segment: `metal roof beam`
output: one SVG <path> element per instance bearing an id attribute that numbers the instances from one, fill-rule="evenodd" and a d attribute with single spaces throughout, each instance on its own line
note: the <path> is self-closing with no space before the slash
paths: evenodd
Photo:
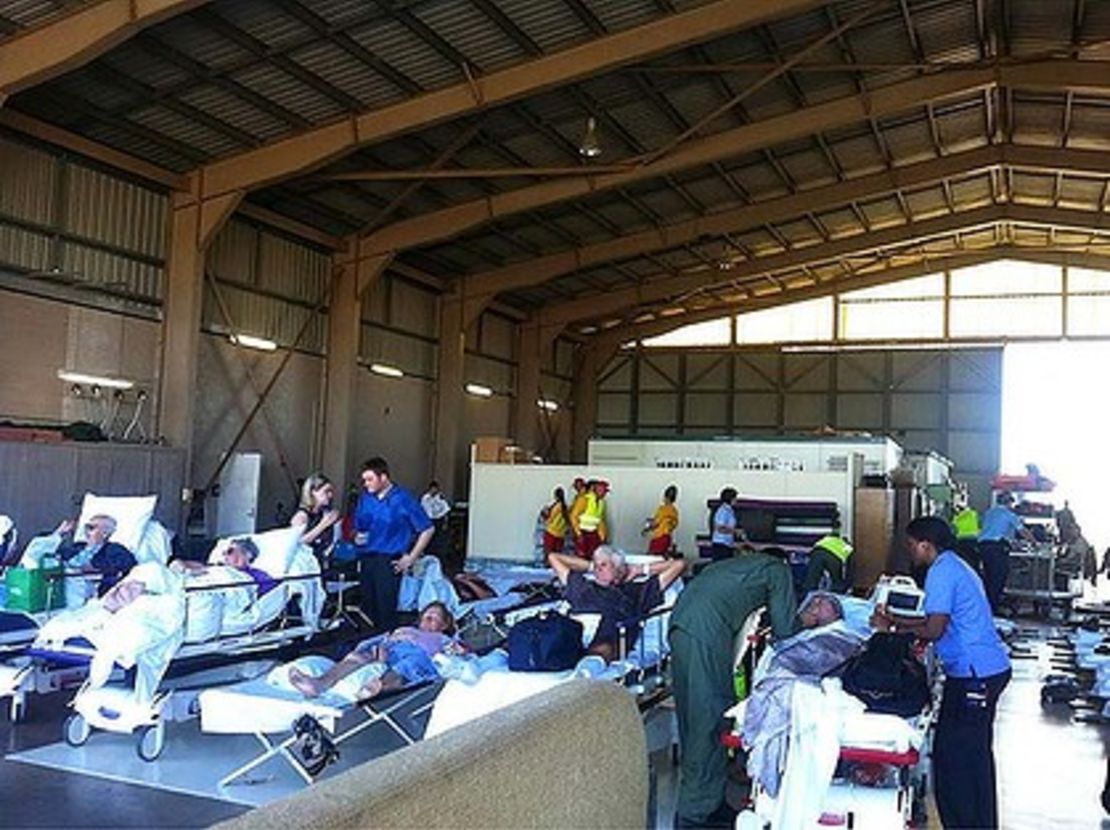
<path id="1" fill-rule="evenodd" d="M 467 296 L 492 295 L 537 284 L 564 274 L 616 259 L 622 259 L 681 245 L 702 238 L 736 233 L 768 223 L 787 221 L 807 212 L 817 212 L 838 207 L 856 200 L 937 181 L 950 176 L 988 169 L 1002 163 L 1004 157 L 1001 148 L 982 148 L 852 179 L 692 219 L 541 257 L 519 265 L 473 275 L 467 278 Z M 1091 152 L 1090 156 L 1102 158 L 1102 154 Z M 1016 159 L 1021 153 L 1010 153 Z M 1027 148 L 1007 148 L 1021 151 Z"/>
<path id="2" fill-rule="evenodd" d="M 759 277 L 763 274 L 858 254 L 882 248 L 945 235 L 972 227 L 988 226 L 1006 217 L 1005 206 L 993 205 L 982 208 L 839 239 L 833 242 L 758 258 L 751 262 L 737 265 L 723 278 L 720 272 L 701 271 L 674 277 L 659 278 L 632 288 L 611 292 L 602 296 L 585 298 L 543 310 L 540 315 L 547 326 L 560 327 L 575 321 L 615 314 L 646 303 L 659 302 L 722 285 Z"/>
<path id="3" fill-rule="evenodd" d="M 41 26 L 22 31 L 0 43 L 0 104 L 11 95 L 69 71 L 94 59 L 141 29 L 203 5 L 208 0 L 101 0 L 80 7 L 60 18 Z"/>
<path id="4" fill-rule="evenodd" d="M 206 198 L 241 189 L 253 189 L 316 168 L 356 148 L 508 102 L 641 60 L 768 20 L 803 12 L 820 5 L 825 0 L 716 0 L 705 5 L 479 77 L 357 115 L 277 141 L 269 145 L 208 164 L 202 170 Z"/>
<path id="5" fill-rule="evenodd" d="M 1110 231 L 1110 216 L 1090 211 L 1010 204 L 994 205 L 836 240 L 830 243 L 763 257 L 734 267 L 725 278 L 707 271 L 685 274 L 679 277 L 663 277 L 632 288 L 615 291 L 596 297 L 590 297 L 542 310 L 539 317 L 547 327 L 560 328 L 574 321 L 615 314 L 645 303 L 664 301 L 673 297 L 761 276 L 768 273 L 853 255 L 895 245 L 912 243 L 956 232 L 964 232 L 1000 222 L 1005 222 L 1086 231 Z"/>
<path id="6" fill-rule="evenodd" d="M 730 304 L 618 327 L 606 331 L 597 338 L 607 341 L 615 340 L 617 345 L 630 340 L 657 336 L 690 324 L 793 303 L 871 287 L 949 269 L 969 267 L 1020 253 L 1020 249 L 1013 250 L 1008 246 L 1000 246 L 980 252 L 958 253 L 942 257 L 930 257 L 919 263 L 892 267 L 833 280 L 806 288 L 792 289 L 782 286 L 778 293 Z"/>
<path id="7" fill-rule="evenodd" d="M 980 70 L 963 70 L 929 75 L 869 91 L 866 95 L 841 98 L 724 131 L 683 145 L 668 155 L 627 172 L 564 179 L 521 188 L 394 223 L 361 240 L 359 255 L 365 257 L 445 239 L 502 217 L 650 179 L 862 121 L 869 121 L 935 101 L 944 100 L 1001 85 L 1033 89 L 1080 89 L 1089 91 L 1110 88 L 1110 62 L 1076 61 L 1041 61 L 1027 64 L 1002 66 Z"/>
<path id="8" fill-rule="evenodd" d="M 521 188 L 395 223 L 363 239 L 360 244 L 360 256 L 370 256 L 377 252 L 403 249 L 451 237 L 498 218 L 658 177 L 858 122 L 880 115 L 904 111 L 928 101 L 953 97 L 994 85 L 996 73 L 988 69 L 928 76 L 874 90 L 867 95 L 837 99 L 741 126 L 686 143 L 653 163 L 641 165 L 627 172 L 565 179 Z"/>

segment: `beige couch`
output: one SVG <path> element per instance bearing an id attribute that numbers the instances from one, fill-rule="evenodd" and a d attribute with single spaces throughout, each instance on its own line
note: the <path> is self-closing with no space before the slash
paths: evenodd
<path id="1" fill-rule="evenodd" d="M 566 828 L 644 828 L 648 798 L 647 754 L 643 724 L 632 695 L 612 684 L 581 680 L 570 682 L 439 735 L 373 761 L 220 825 L 227 830 L 270 830 L 274 828 Z"/>

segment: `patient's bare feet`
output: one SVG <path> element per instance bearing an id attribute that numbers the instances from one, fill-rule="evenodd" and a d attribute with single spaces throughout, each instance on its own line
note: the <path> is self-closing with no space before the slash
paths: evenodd
<path id="1" fill-rule="evenodd" d="M 362 687 L 360 696 L 364 699 L 375 697 L 383 690 L 383 684 L 381 678 L 372 678 L 365 683 Z"/>
<path id="2" fill-rule="evenodd" d="M 316 678 L 306 674 L 296 667 L 292 667 L 289 672 L 289 680 L 291 685 L 307 697 L 317 697 L 320 693 L 319 685 Z"/>

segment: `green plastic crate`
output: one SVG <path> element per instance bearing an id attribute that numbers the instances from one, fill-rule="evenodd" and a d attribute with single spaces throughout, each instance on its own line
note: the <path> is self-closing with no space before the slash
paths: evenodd
<path id="1" fill-rule="evenodd" d="M 30 570 L 17 567 L 8 569 L 5 573 L 6 609 L 31 613 L 64 607 L 65 603 L 64 581 L 61 568 L 39 569 Z"/>

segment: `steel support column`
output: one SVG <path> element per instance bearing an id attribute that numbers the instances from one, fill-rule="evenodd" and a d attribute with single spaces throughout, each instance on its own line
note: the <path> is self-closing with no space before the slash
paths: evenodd
<path id="1" fill-rule="evenodd" d="M 159 432 L 171 445 L 185 448 L 187 468 L 192 475 L 195 388 L 203 296 L 203 278 L 206 252 L 214 236 L 236 207 L 239 200 L 235 197 L 201 203 L 197 200 L 197 177 L 192 177 L 190 191 L 172 194 L 169 221 L 169 238 L 161 342 L 161 360 L 159 406 Z"/>
<path id="2" fill-rule="evenodd" d="M 361 338 L 362 298 L 388 265 L 390 257 L 360 260 L 349 252 L 334 257 L 333 289 L 328 314 L 328 341 L 326 367 L 326 387 L 324 409 L 324 431 L 323 470 L 336 481 L 345 485 L 349 480 L 351 435 L 355 408 Z"/>
<path id="3" fill-rule="evenodd" d="M 460 422 L 464 416 L 464 401 L 463 394 L 466 328 L 464 324 L 462 298 L 456 294 L 443 296 L 441 303 L 438 371 L 435 404 L 435 436 L 433 467 L 435 477 L 446 493 L 462 493 L 466 487 L 459 480 Z"/>

